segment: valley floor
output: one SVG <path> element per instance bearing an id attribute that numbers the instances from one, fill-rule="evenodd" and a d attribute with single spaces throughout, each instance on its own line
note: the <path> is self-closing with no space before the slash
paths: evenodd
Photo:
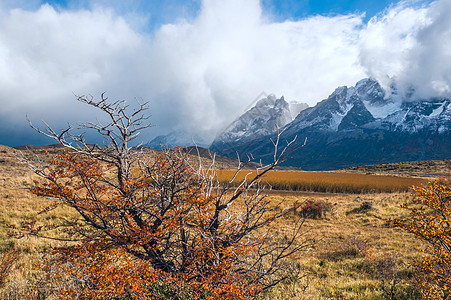
<path id="1" fill-rule="evenodd" d="M 308 201 L 328 203 L 328 209 L 321 217 L 305 219 L 302 239 L 313 240 L 312 246 L 301 253 L 294 262 L 292 277 L 278 285 L 266 295 L 266 299 L 387 299 L 391 290 L 398 299 L 420 299 L 412 283 L 413 271 L 409 264 L 421 255 L 418 249 L 423 247 L 413 236 L 388 224 L 388 220 L 407 216 L 407 212 L 400 207 L 404 202 L 409 202 L 412 196 L 408 192 L 363 194 L 348 194 L 285 192 L 273 192 L 270 196 L 274 201 L 286 200 L 287 205 L 296 201 L 304 203 Z M 0 298 L 20 299 L 20 295 L 33 287 L 33 281 L 36 277 L 32 262 L 36 260 L 56 242 L 31 237 L 18 240 L 9 236 L 9 227 L 24 221 L 38 220 L 44 223 L 48 223 L 58 216 L 72 214 L 62 208 L 47 215 L 37 215 L 49 202 L 44 199 L 38 200 L 21 187 L 33 181 L 31 171 L 16 161 L 15 154 L 8 152 L 1 152 L 0 160 L 0 251 L 4 252 L 12 245 L 21 251 L 21 255 L 0 292 Z M 294 211 L 272 226 L 274 236 L 282 239 L 288 237 L 294 225 L 301 217 L 299 211 Z"/>
<path id="2" fill-rule="evenodd" d="M 277 198 L 283 197 L 289 201 L 324 201 L 332 204 L 332 210 L 319 219 L 306 219 L 304 226 L 305 238 L 313 239 L 314 243 L 312 248 L 301 254 L 297 262 L 297 268 L 300 278 L 293 278 L 277 287 L 268 295 L 268 299 L 385 299 L 389 296 L 384 290 L 390 291 L 395 279 L 395 287 L 396 299 L 420 299 L 410 281 L 412 277 L 412 270 L 409 264 L 421 254 L 417 249 L 421 246 L 415 238 L 400 229 L 389 226 L 387 220 L 407 216 L 400 206 L 411 197 L 409 193 L 391 193 L 389 194 L 365 194 L 361 195 L 343 194 L 328 194 L 287 195 L 273 196 Z M 290 227 L 296 216 L 286 219 L 283 224 L 274 226 L 276 235 L 288 235 Z"/>

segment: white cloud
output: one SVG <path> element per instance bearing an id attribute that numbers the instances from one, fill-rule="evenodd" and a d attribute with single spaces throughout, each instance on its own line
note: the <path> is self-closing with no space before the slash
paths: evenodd
<path id="1" fill-rule="evenodd" d="M 405 93 L 412 88 L 416 91 L 414 97 L 451 96 L 451 1 L 441 0 L 426 6 L 408 6 L 408 2 L 403 2 L 387 11 L 384 15 L 371 19 L 366 29 L 362 31 L 360 40 L 361 50 L 361 62 L 371 76 L 377 79 L 387 87 L 394 79 L 401 92 Z"/>
<path id="2" fill-rule="evenodd" d="M 115 18 L 107 11 L 82 11 L 74 13 L 58 13 L 51 6 L 43 5 L 38 11 L 32 12 L 20 10 L 12 10 L 9 15 L 1 19 L 0 36 L 0 82 L 3 87 L 0 94 L 4 114 L 22 114 L 24 108 L 32 110 L 45 107 L 54 113 L 64 114 L 64 110 L 59 112 L 51 108 L 59 105 L 63 99 L 72 98 L 72 92 L 91 92 L 104 85 L 116 71 L 120 71 L 116 62 L 126 59 L 128 55 L 134 55 L 135 47 L 139 46 L 141 37 L 129 29 L 126 23 L 121 18 Z"/>
<path id="3" fill-rule="evenodd" d="M 305 101 L 312 104 L 328 95 L 337 85 L 352 84 L 365 75 L 358 65 L 358 50 L 357 43 L 361 20 L 361 16 L 316 17 L 296 22 L 272 23 L 263 17 L 258 1 L 211 1 L 204 1 L 200 15 L 194 22 L 174 24 L 163 26 L 157 33 L 152 43 L 151 54 L 149 58 L 150 64 L 157 72 L 152 73 L 149 82 L 154 90 L 164 94 L 156 97 L 160 102 L 156 105 L 163 106 L 163 101 L 168 101 L 168 107 L 173 110 L 173 99 L 178 98 L 177 102 L 180 109 L 178 119 L 181 126 L 214 131 L 223 126 L 243 111 L 257 95 L 264 91 L 284 95 L 287 99 Z"/>
<path id="4" fill-rule="evenodd" d="M 135 97 L 151 101 L 152 123 L 159 125 L 144 138 L 177 128 L 198 131 L 209 137 L 236 117 L 262 91 L 313 104 L 326 97 L 339 85 L 351 85 L 368 74 L 380 79 L 395 77 L 404 82 L 412 80 L 415 85 L 426 79 L 430 83 L 425 91 L 449 91 L 450 7 L 449 1 L 440 1 L 431 8 L 393 7 L 364 27 L 362 16 L 354 15 L 329 17 L 315 16 L 301 20 L 276 23 L 265 17 L 258 0 L 203 0 L 200 13 L 194 18 L 165 25 L 150 34 L 139 30 L 147 15 L 138 21 L 141 25 L 131 24 L 130 15 L 120 16 L 117 11 L 104 8 L 101 1 L 94 1 L 91 9 L 64 10 L 45 5 L 36 10 L 11 9 L 0 4 L 0 87 L 1 119 L 23 125 L 26 111 L 36 120 L 43 118 L 58 125 L 65 119 L 82 121 L 88 119 L 85 107 L 74 103 L 72 93 L 98 95 L 104 91 L 112 99 L 131 99 Z M 446 63 L 439 64 L 439 59 L 447 59 Z M 413 71 L 416 76 L 406 76 Z"/>

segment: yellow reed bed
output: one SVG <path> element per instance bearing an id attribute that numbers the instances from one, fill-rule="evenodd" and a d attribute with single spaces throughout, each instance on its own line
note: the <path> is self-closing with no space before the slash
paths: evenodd
<path id="1" fill-rule="evenodd" d="M 427 182 L 427 179 L 379 175 L 373 175 L 349 173 L 319 172 L 293 171 L 273 171 L 266 174 L 262 179 L 262 183 L 270 186 L 275 190 L 305 191 L 314 192 L 341 193 L 379 193 L 408 191 L 412 185 L 419 185 Z M 220 170 L 217 172 L 218 180 L 222 183 L 229 181 L 236 172 L 232 170 Z M 241 171 L 234 182 L 239 182 L 243 180 L 245 176 L 249 179 L 255 176 L 255 171 Z"/>

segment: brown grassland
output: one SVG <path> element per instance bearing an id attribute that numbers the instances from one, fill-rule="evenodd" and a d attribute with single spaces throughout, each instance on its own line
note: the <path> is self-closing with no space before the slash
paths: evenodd
<path id="1" fill-rule="evenodd" d="M 425 182 L 423 179 L 340 173 L 276 171 L 263 179 L 275 190 L 268 195 L 275 202 L 283 200 L 288 204 L 296 202 L 319 201 L 330 204 L 330 208 L 319 218 L 305 220 L 303 238 L 314 240 L 312 247 L 300 255 L 297 259 L 292 278 L 278 285 L 265 296 L 266 299 L 388 299 L 392 295 L 398 299 L 421 299 L 412 284 L 413 272 L 409 264 L 421 254 L 418 250 L 422 245 L 411 235 L 398 228 L 389 227 L 387 220 L 407 216 L 408 212 L 399 207 L 404 203 L 410 201 L 412 196 L 407 190 L 410 185 Z M 0 252 L 4 253 L 13 246 L 20 254 L 0 292 L 0 299 L 21 299 L 22 294 L 38 287 L 43 275 L 32 266 L 58 242 L 34 237 L 14 238 L 9 235 L 11 225 L 17 225 L 21 222 L 36 220 L 43 224 L 51 223 L 53 219 L 74 214 L 68 209 L 60 209 L 47 213 L 38 213 L 52 201 L 34 196 L 22 187 L 33 181 L 34 175 L 15 158 L 15 153 L 11 148 L 0 146 Z M 284 241 L 300 217 L 298 210 L 272 225 L 271 232 L 275 238 Z M 219 181 L 231 176 L 231 171 L 219 171 Z M 246 171 L 239 175 L 245 177 Z"/>

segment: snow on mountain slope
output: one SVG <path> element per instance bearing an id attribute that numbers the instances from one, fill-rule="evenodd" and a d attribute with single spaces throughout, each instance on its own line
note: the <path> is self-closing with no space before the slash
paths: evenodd
<path id="1" fill-rule="evenodd" d="M 320 102 L 316 106 L 302 112 L 298 116 L 293 122 L 287 125 L 292 130 L 300 130 L 308 128 L 319 130 L 333 131 L 348 130 L 354 127 L 373 128 L 384 128 L 388 130 L 394 130 L 410 132 L 417 132 L 424 129 L 436 131 L 441 125 L 443 129 L 451 130 L 450 120 L 451 110 L 450 99 L 427 99 L 412 101 L 413 100 L 404 101 L 398 97 L 387 96 L 381 86 L 375 81 L 371 79 L 365 79 L 358 82 L 355 87 L 339 87 L 326 99 Z"/>
<path id="2" fill-rule="evenodd" d="M 300 103 L 287 103 L 283 97 L 277 99 L 275 95 L 272 94 L 267 97 L 260 100 L 251 109 L 246 112 L 236 120 L 219 135 L 215 140 L 216 142 L 220 141 L 225 143 L 250 138 L 254 138 L 258 136 L 263 136 L 271 134 L 275 132 L 277 128 L 281 128 L 292 121 L 292 114 L 297 114 L 295 113 L 301 111 L 308 105 Z"/>
<path id="3" fill-rule="evenodd" d="M 208 147 L 208 143 L 203 137 L 199 136 L 194 136 L 184 131 L 178 130 L 180 131 L 173 131 L 166 135 L 161 135 L 156 137 L 144 146 L 151 148 L 159 150 L 162 148 L 172 148 L 176 146 L 180 146 L 185 147 L 191 146 Z"/>
<path id="4" fill-rule="evenodd" d="M 271 94 L 265 98 L 263 98 L 256 102 L 255 106 L 249 110 L 227 127 L 219 137 L 222 142 L 233 142 L 242 139 L 258 136 L 264 136 L 273 133 L 277 127 L 281 128 L 292 121 L 299 112 L 308 107 L 306 103 L 299 103 L 295 102 L 287 103 L 283 97 L 277 99 L 275 95 Z M 173 131 L 165 135 L 158 136 L 148 143 L 146 146 L 157 149 L 164 147 L 173 147 L 177 145 L 186 146 L 191 146 L 195 145 L 203 147 L 208 147 L 208 143 L 202 136 L 189 134 L 181 129 L 177 131 Z"/>
<path id="5" fill-rule="evenodd" d="M 318 103 L 314 106 L 301 111 L 293 121 L 287 123 L 283 129 L 283 140 L 291 140 L 296 137 L 302 140 L 307 138 L 307 144 L 285 162 L 289 165 L 309 170 L 328 170 L 364 164 L 372 164 L 425 159 L 451 159 L 451 99 L 442 98 L 414 99 L 410 96 L 400 96 L 394 88 L 390 91 L 384 91 L 377 81 L 370 79 L 363 79 L 353 87 L 339 87 L 327 98 Z M 210 149 L 222 155 L 235 157 L 237 152 L 240 156 L 250 155 L 263 161 L 270 162 L 273 149 L 271 142 L 274 138 L 274 127 L 276 116 L 287 116 L 286 104 L 279 104 L 284 109 L 274 110 L 273 101 L 267 100 L 258 107 L 266 107 L 261 111 L 252 109 L 241 117 L 214 141 Z M 282 117 L 279 126 L 283 125 L 289 117 Z"/>

